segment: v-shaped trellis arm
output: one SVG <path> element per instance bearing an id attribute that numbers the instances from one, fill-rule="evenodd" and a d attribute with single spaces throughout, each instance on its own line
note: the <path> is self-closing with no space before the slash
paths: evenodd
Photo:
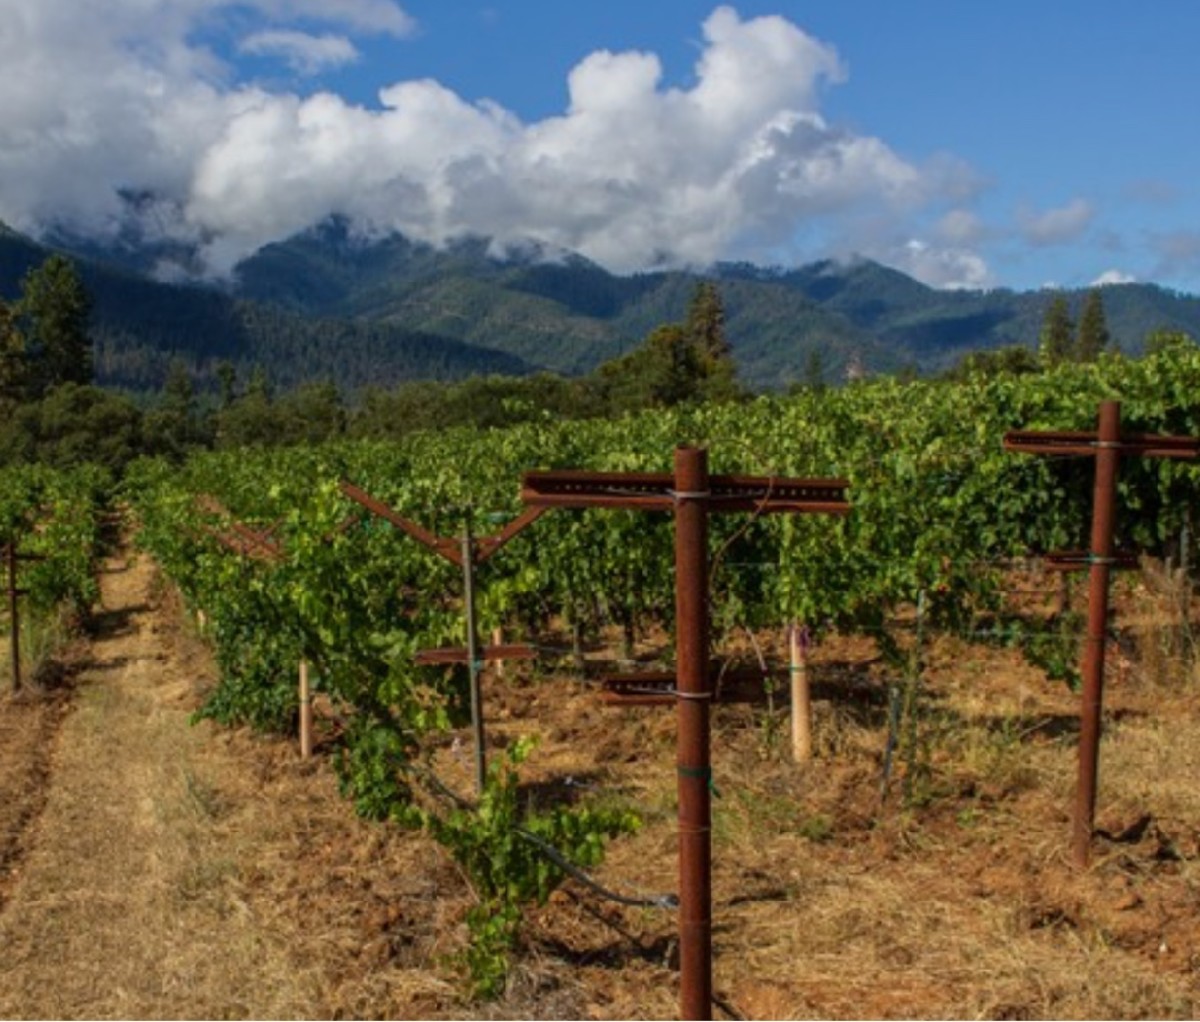
<path id="1" fill-rule="evenodd" d="M 460 547 L 460 540 L 440 537 L 396 511 L 388 505 L 347 480 L 342 480 L 339 485 L 342 492 L 347 497 L 398 528 L 423 545 L 461 568 L 463 563 Z"/>
<path id="2" fill-rule="evenodd" d="M 458 566 L 464 565 L 460 538 L 439 537 L 424 527 L 400 514 L 386 504 L 350 482 L 343 480 L 339 485 L 344 495 L 399 528 L 411 537 Z M 527 507 L 522 513 L 510 521 L 496 534 L 472 538 L 472 557 L 475 564 L 483 564 L 546 511 L 547 507 Z"/>
<path id="3" fill-rule="evenodd" d="M 472 537 L 469 519 L 460 539 L 440 537 L 402 515 L 361 488 L 343 479 L 339 485 L 344 495 L 395 526 L 428 548 L 456 565 L 462 570 L 467 644 L 463 650 L 442 651 L 442 656 L 454 656 L 453 662 L 465 662 L 468 668 L 475 752 L 476 789 L 482 793 L 486 777 L 485 741 L 482 696 L 479 676 L 482 660 L 500 657 L 500 652 L 481 647 L 478 640 L 476 619 L 474 569 L 486 561 L 543 513 L 546 508 L 527 508 L 494 536 Z"/>
<path id="4" fill-rule="evenodd" d="M 475 562 L 480 565 L 489 559 L 528 526 L 542 516 L 549 508 L 540 506 L 528 507 L 518 516 L 510 521 L 499 533 L 475 538 Z"/>

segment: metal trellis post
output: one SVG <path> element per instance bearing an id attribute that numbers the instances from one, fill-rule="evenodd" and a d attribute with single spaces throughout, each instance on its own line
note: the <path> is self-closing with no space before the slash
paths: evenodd
<path id="1" fill-rule="evenodd" d="M 675 513 L 676 635 L 677 770 L 680 894 L 679 917 L 681 1018 L 710 1019 L 712 1011 L 711 840 L 711 783 L 709 705 L 714 696 L 708 662 L 707 519 L 710 512 L 747 511 L 758 513 L 799 512 L 845 514 L 850 509 L 844 495 L 848 484 L 843 480 L 779 479 L 767 477 L 709 476 L 706 450 L 685 446 L 675 449 L 673 473 L 618 473 L 563 471 L 525 473 L 522 480 L 522 500 L 532 507 L 631 508 Z"/>
<path id="2" fill-rule="evenodd" d="M 524 645 L 480 646 L 476 619 L 474 571 L 542 514 L 545 508 L 528 508 L 495 534 L 474 538 L 468 519 L 461 539 L 439 537 L 350 482 L 343 480 L 339 485 L 345 496 L 387 521 L 434 552 L 459 567 L 463 574 L 466 647 L 418 651 L 414 659 L 419 663 L 466 663 L 468 667 L 477 792 L 482 793 L 486 777 L 485 729 L 480 679 L 481 665 L 488 660 L 529 659 L 535 655 L 532 648 Z"/>
<path id="3" fill-rule="evenodd" d="M 1087 867 L 1094 825 L 1101 726 L 1110 570 L 1124 561 L 1114 554 L 1117 480 L 1121 455 L 1194 459 L 1200 451 L 1200 439 L 1121 433 L 1119 401 L 1103 401 L 1099 406 L 1096 432 L 1059 432 L 1013 431 L 1004 436 L 1005 450 L 1034 454 L 1089 456 L 1095 458 L 1095 470 L 1090 550 L 1086 558 L 1089 570 L 1089 597 L 1087 635 L 1083 658 L 1078 777 L 1073 824 L 1072 852 L 1077 866 Z M 1079 556 L 1059 555 L 1060 563 L 1083 562 Z"/>

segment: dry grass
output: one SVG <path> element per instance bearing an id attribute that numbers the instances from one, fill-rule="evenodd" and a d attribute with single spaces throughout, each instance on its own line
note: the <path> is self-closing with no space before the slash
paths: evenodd
<path id="1" fill-rule="evenodd" d="M 435 1009 L 459 1003 L 452 983 L 438 972 L 439 876 L 418 842 L 354 820 L 323 763 L 299 763 L 291 747 L 188 723 L 208 660 L 159 613 L 146 607 L 150 576 L 144 565 L 105 577 L 105 592 L 113 610 L 78 677 L 74 711 L 63 725 L 54 754 L 54 782 L 29 840 L 19 879 L 0 922 L 0 1015 L 7 1017 L 327 1017 L 401 1013 L 423 1003 Z M 410 932 L 399 902 L 430 905 Z M 452 877 L 448 904 L 463 897 Z"/>
<path id="2" fill-rule="evenodd" d="M 1075 697 L 1009 651 L 938 638 L 929 649 L 916 756 L 899 755 L 886 800 L 881 798 L 888 676 L 868 642 L 833 638 L 814 651 L 813 679 L 836 697 L 816 703 L 818 759 L 804 768 L 788 763 L 778 741 L 781 725 L 746 707 L 721 707 L 714 713 L 714 979 L 721 1004 L 744 1017 L 1195 1018 L 1200 1005 L 1200 696 L 1189 672 L 1153 663 L 1144 638 L 1164 620 L 1150 588 L 1130 583 L 1120 590 L 1120 620 L 1134 636 L 1111 665 L 1094 865 L 1082 873 L 1069 864 L 1068 845 L 1075 766 Z M 108 620 L 79 678 L 75 710 L 60 727 L 51 786 L 0 919 L 0 1015 L 58 1017 L 674 1017 L 678 1010 L 673 915 L 601 902 L 581 888 L 564 890 L 533 914 L 506 999 L 488 1006 L 464 1003 L 451 957 L 463 946 L 469 894 L 454 867 L 423 838 L 356 821 L 337 793 L 327 761 L 299 762 L 292 745 L 186 723 L 211 670 L 202 648 L 169 608 L 154 606 L 145 565 L 105 577 L 108 605 L 144 607 Z M 528 784 L 544 798 L 589 793 L 638 806 L 646 823 L 640 833 L 616 842 L 597 879 L 625 893 L 657 894 L 676 889 L 674 722 L 670 710 L 605 710 L 575 680 L 514 675 L 488 686 L 489 733 L 495 745 L 532 731 L 543 737 L 529 764 Z M 447 744 L 441 767 L 469 789 L 470 747 Z"/>

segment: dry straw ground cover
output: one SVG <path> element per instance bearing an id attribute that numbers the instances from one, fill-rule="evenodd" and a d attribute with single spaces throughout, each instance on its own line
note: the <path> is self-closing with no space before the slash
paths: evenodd
<path id="1" fill-rule="evenodd" d="M 814 652 L 818 761 L 803 769 L 787 762 L 780 728 L 759 709 L 722 706 L 714 714 L 714 942 L 719 1011 L 747 1017 L 1195 1017 L 1200 1008 L 1200 695 L 1171 577 L 1149 570 L 1118 584 L 1118 643 L 1111 660 L 1094 866 L 1082 874 L 1069 864 L 1069 813 L 1074 782 L 1074 696 L 1008 649 L 937 637 L 927 649 L 917 748 L 899 758 L 887 798 L 880 798 L 889 673 L 868 639 L 829 637 Z M 300 762 L 291 744 L 188 722 L 213 674 L 207 654 L 146 561 L 117 559 L 103 576 L 103 607 L 92 641 L 72 653 L 69 690 L 3 700 L 0 731 L 0 1017 L 675 1017 L 674 917 L 607 903 L 571 884 L 534 915 L 506 999 L 488 1006 L 465 1002 L 453 957 L 463 947 L 470 894 L 453 865 L 420 836 L 357 821 L 336 791 L 325 742 L 313 761 Z M 565 675 L 521 675 L 510 667 L 486 689 L 492 743 L 535 732 L 542 739 L 531 761 L 530 798 L 568 798 L 589 787 L 640 809 L 645 826 L 614 845 L 598 879 L 620 891 L 655 894 L 675 889 L 674 724 L 670 709 L 605 709 L 587 687 Z M 470 758 L 466 735 L 440 751 L 440 768 L 469 788 Z"/>

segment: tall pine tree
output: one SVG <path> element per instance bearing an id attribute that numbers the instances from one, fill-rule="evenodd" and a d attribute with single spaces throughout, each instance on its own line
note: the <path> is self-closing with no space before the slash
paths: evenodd
<path id="1" fill-rule="evenodd" d="M 735 380 L 736 368 L 725 332 L 725 314 L 722 299 L 716 284 L 710 281 L 702 281 L 697 285 L 690 303 L 684 328 L 687 338 L 695 352 L 694 356 L 697 369 L 696 396 L 703 400 L 723 401 L 738 396 L 739 390 Z"/>
<path id="2" fill-rule="evenodd" d="M 14 310 L 0 298 L 0 402 L 14 402 L 22 400 L 25 396 L 28 388 L 27 374 L 28 370 L 24 339 L 17 325 Z"/>
<path id="3" fill-rule="evenodd" d="M 1046 312 L 1040 334 L 1039 355 L 1044 365 L 1055 365 L 1071 359 L 1074 347 L 1074 325 L 1071 319 L 1067 299 L 1062 293 L 1058 293 L 1052 300 Z"/>
<path id="4" fill-rule="evenodd" d="M 1076 360 L 1080 362 L 1094 362 L 1102 352 L 1108 349 L 1111 340 L 1107 324 L 1101 295 L 1099 289 L 1093 289 L 1088 292 L 1080 317 L 1075 354 Z"/>
<path id="5" fill-rule="evenodd" d="M 684 322 L 663 324 L 655 329 L 638 348 L 600 366 L 594 377 L 598 397 L 614 411 L 646 407 L 670 407 L 678 404 L 728 400 L 741 395 L 735 380 L 736 369 L 724 331 L 725 316 L 719 293 L 714 283 L 702 282 L 695 290 Z"/>
<path id="6" fill-rule="evenodd" d="M 22 281 L 20 298 L 17 304 L 18 319 L 25 341 L 29 372 L 29 397 L 36 399 L 62 383 L 88 384 L 92 382 L 93 372 L 92 342 L 88 332 L 91 302 L 73 263 L 62 255 L 50 256 L 41 266 L 29 271 Z"/>

